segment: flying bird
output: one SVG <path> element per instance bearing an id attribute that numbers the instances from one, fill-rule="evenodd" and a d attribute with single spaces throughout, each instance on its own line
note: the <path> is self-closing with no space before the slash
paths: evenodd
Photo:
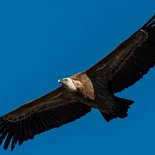
<path id="1" fill-rule="evenodd" d="M 71 122 L 83 116 L 89 112 L 94 108 L 98 109 L 106 121 L 108 122 L 114 118 L 126 118 L 129 107 L 133 104 L 133 101 L 115 96 L 115 93 L 119 92 L 132 85 L 143 77 L 143 75 L 147 73 L 155 64 L 155 14 L 149 21 L 131 36 L 117 47 L 114 51 L 93 66 L 86 70 L 69 77 L 57 81 L 62 84 L 60 87 L 44 96 L 25 104 L 13 111 L 1 117 L 0 118 L 0 145 L 4 142 L 4 149 L 6 149 L 10 146 L 13 151 L 17 143 L 20 146 L 23 142 L 34 138 L 34 136 L 46 131 L 54 128 L 59 127 L 64 124 Z"/>

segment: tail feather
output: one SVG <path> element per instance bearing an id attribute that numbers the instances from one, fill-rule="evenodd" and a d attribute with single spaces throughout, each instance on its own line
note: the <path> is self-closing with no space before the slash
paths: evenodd
<path id="1" fill-rule="evenodd" d="M 135 102 L 130 100 L 117 97 L 115 97 L 115 102 L 116 102 L 112 109 L 106 113 L 105 112 L 101 112 L 102 116 L 104 117 L 107 122 L 108 122 L 114 118 L 120 117 L 118 118 L 123 118 L 127 117 L 128 113 L 128 109 L 130 108 L 130 104 L 131 105 Z"/>

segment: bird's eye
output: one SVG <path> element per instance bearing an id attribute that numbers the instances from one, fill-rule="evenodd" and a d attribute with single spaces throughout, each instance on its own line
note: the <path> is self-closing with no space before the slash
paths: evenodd
<path id="1" fill-rule="evenodd" d="M 67 81 L 66 77 L 65 79 L 62 80 Z"/>

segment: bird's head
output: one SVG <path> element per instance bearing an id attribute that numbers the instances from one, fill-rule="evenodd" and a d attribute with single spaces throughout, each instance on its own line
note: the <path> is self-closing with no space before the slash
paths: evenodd
<path id="1" fill-rule="evenodd" d="M 77 89 L 74 84 L 72 79 L 70 78 L 62 78 L 64 79 L 59 79 L 58 82 L 62 84 L 65 88 L 72 92 L 75 91 L 77 91 Z"/>
<path id="2" fill-rule="evenodd" d="M 58 83 L 62 83 L 60 84 L 64 85 L 68 83 L 70 83 L 71 79 L 69 78 L 62 78 L 64 79 L 60 79 L 59 78 Z"/>

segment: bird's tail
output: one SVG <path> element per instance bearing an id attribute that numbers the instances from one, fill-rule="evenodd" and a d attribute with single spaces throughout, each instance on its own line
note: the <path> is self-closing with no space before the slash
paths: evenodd
<path id="1" fill-rule="evenodd" d="M 112 109 L 106 113 L 105 112 L 101 112 L 102 116 L 104 117 L 107 122 L 108 122 L 114 118 L 120 117 L 118 118 L 123 118 L 127 117 L 128 113 L 128 109 L 130 108 L 130 104 L 131 105 L 135 102 L 130 100 L 117 97 L 115 97 L 115 102 L 116 102 Z"/>

